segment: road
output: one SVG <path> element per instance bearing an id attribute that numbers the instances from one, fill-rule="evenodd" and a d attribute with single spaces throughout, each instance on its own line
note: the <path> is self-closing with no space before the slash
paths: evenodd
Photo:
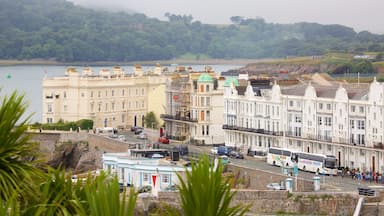
<path id="1" fill-rule="evenodd" d="M 336 192 L 350 192 L 357 193 L 357 188 L 362 187 L 381 185 L 381 184 L 372 183 L 364 181 L 360 181 L 355 179 L 353 179 L 349 176 L 342 177 L 340 176 L 326 176 L 320 175 L 321 185 L 325 186 L 330 190 Z M 275 173 L 282 173 L 282 168 L 274 166 L 268 164 L 263 160 L 248 156 L 245 156 L 245 159 L 237 159 L 231 158 L 231 163 L 237 166 L 253 169 L 261 170 L 270 172 Z M 210 154 L 211 147 L 189 145 L 189 151 L 194 152 L 206 154 Z M 309 172 L 299 171 L 298 176 L 299 179 L 303 179 L 312 181 L 315 174 Z"/>
<path id="2" fill-rule="evenodd" d="M 321 185 L 325 186 L 331 190 L 337 192 L 357 192 L 357 188 L 364 186 L 374 186 L 379 184 L 353 179 L 349 176 L 342 177 L 340 176 L 321 176 Z M 245 156 L 245 159 L 237 159 L 231 158 L 231 163 L 237 166 L 239 166 L 252 169 L 261 170 L 274 173 L 282 173 L 282 169 L 280 167 L 272 166 L 268 164 L 264 161 L 253 157 Z M 138 139 L 134 133 L 130 131 L 119 131 L 119 135 L 121 134 L 125 135 L 127 140 L 126 143 L 133 144 L 148 144 L 157 143 L 158 134 L 150 129 L 145 129 L 145 133 L 148 135 L 148 139 Z M 211 146 L 204 146 L 188 145 L 188 152 L 196 154 L 210 154 Z M 302 171 L 299 171 L 298 178 L 312 181 L 315 175 L 316 174 Z M 181 145 L 172 143 L 168 146 L 178 147 Z"/>

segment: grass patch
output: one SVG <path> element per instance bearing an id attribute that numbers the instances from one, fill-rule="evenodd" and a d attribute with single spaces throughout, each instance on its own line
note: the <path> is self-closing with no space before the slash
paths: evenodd
<path id="1" fill-rule="evenodd" d="M 340 81 L 345 81 L 349 83 L 359 83 L 357 82 L 364 83 L 370 83 L 372 82 L 374 78 L 372 77 L 360 77 L 359 79 L 356 77 L 338 77 L 340 78 L 336 78 L 335 80 Z"/>

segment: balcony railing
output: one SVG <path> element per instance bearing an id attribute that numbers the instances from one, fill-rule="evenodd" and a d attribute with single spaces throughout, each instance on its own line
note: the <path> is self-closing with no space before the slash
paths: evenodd
<path id="1" fill-rule="evenodd" d="M 270 131 L 262 129 L 258 129 L 248 128 L 231 125 L 226 125 L 226 124 L 222 126 L 223 129 L 228 130 L 235 130 L 247 132 L 263 134 L 277 136 L 282 136 L 284 135 L 282 131 L 278 131 L 278 132 L 274 131 Z M 285 136 L 289 137 L 307 139 L 309 140 L 320 141 L 332 142 L 332 137 L 324 136 L 319 136 L 312 134 L 296 134 L 295 132 L 291 131 L 285 131 Z M 348 139 L 342 138 L 335 138 L 335 143 L 350 144 L 351 144 Z M 375 148 L 383 148 L 384 150 L 384 144 L 377 143 L 376 145 L 375 143 Z"/>
<path id="2" fill-rule="evenodd" d="M 258 129 L 242 127 L 230 125 L 223 125 L 223 127 L 221 128 L 228 130 L 237 130 L 246 132 L 257 133 L 270 135 L 277 136 L 282 136 L 283 134 L 283 132 L 279 131 L 270 131 L 262 129 Z"/>
<path id="3" fill-rule="evenodd" d="M 380 142 L 374 142 L 374 148 L 380 149 L 384 149 L 384 144 Z"/>
<path id="4" fill-rule="evenodd" d="M 165 119 L 176 120 L 190 122 L 198 122 L 198 120 L 194 118 L 184 117 L 186 116 L 172 115 L 166 114 L 162 114 L 161 113 L 160 118 Z"/>

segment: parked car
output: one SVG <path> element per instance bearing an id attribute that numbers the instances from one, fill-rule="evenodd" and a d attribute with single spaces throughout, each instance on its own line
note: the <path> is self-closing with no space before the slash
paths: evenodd
<path id="1" fill-rule="evenodd" d="M 110 134 L 109 137 L 114 139 L 118 138 L 118 135 L 116 134 Z"/>
<path id="2" fill-rule="evenodd" d="M 212 147 L 210 151 L 211 153 L 211 154 L 215 155 L 218 154 L 218 147 Z"/>
<path id="3" fill-rule="evenodd" d="M 232 147 L 226 146 L 219 146 L 218 149 L 218 155 L 227 155 L 228 157 L 229 153 L 234 149 Z"/>
<path id="4" fill-rule="evenodd" d="M 119 140 L 124 142 L 127 141 L 125 135 L 119 135 L 118 137 L 118 141 Z"/>
<path id="5" fill-rule="evenodd" d="M 165 144 L 169 144 L 169 139 L 163 136 L 161 137 L 157 140 L 161 143 Z"/>
<path id="6" fill-rule="evenodd" d="M 269 183 L 268 185 L 267 183 L 267 188 L 273 190 L 284 190 L 284 188 L 278 183 Z"/>
<path id="7" fill-rule="evenodd" d="M 142 128 L 138 128 L 134 131 L 134 135 L 135 133 L 136 135 L 141 133 L 145 130 Z"/>
<path id="8" fill-rule="evenodd" d="M 148 138 L 147 134 L 142 132 L 143 133 L 140 133 L 137 137 L 137 138 L 142 139 L 147 139 Z"/>
<path id="9" fill-rule="evenodd" d="M 138 193 L 143 193 L 150 192 L 152 189 L 153 188 L 149 185 L 145 185 L 143 186 L 138 189 Z"/>
<path id="10" fill-rule="evenodd" d="M 163 190 L 167 191 L 176 191 L 177 189 L 176 185 L 170 185 Z"/>
<path id="11" fill-rule="evenodd" d="M 133 134 L 140 134 L 144 129 L 144 128 L 139 126 L 135 126 L 131 128 L 131 131 L 135 133 Z"/>
<path id="12" fill-rule="evenodd" d="M 242 155 L 240 152 L 235 151 L 231 151 L 229 154 L 230 157 L 238 159 L 244 159 L 243 153 Z"/>
<path id="13" fill-rule="evenodd" d="M 139 126 L 133 126 L 132 128 L 131 126 L 131 130 L 130 128 L 131 132 L 134 132 L 139 129 L 142 130 L 143 128 Z"/>
<path id="14" fill-rule="evenodd" d="M 230 162 L 229 158 L 225 155 L 223 155 L 219 157 L 220 160 L 223 165 L 226 165 L 230 163 Z"/>

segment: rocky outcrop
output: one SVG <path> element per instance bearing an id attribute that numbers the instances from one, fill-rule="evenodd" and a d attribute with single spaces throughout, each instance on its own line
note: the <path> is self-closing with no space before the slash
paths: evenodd
<path id="1" fill-rule="evenodd" d="M 73 173 L 81 173 L 97 169 L 102 167 L 101 157 L 105 150 L 89 143 L 88 139 L 89 137 L 87 133 L 62 133 L 44 132 L 42 133 L 31 133 L 31 141 L 36 142 L 40 144 L 40 152 L 47 164 L 55 168 L 60 166 Z"/>
<path id="2" fill-rule="evenodd" d="M 60 166 L 75 173 L 80 173 L 85 172 L 96 169 L 101 167 L 101 164 L 96 162 L 96 158 L 101 158 L 102 151 L 98 150 L 95 148 L 89 148 L 88 142 L 84 141 L 74 143 L 70 142 L 60 142 L 56 144 L 56 147 L 52 153 L 52 156 L 48 162 L 48 166 L 49 165 L 55 168 Z"/>

